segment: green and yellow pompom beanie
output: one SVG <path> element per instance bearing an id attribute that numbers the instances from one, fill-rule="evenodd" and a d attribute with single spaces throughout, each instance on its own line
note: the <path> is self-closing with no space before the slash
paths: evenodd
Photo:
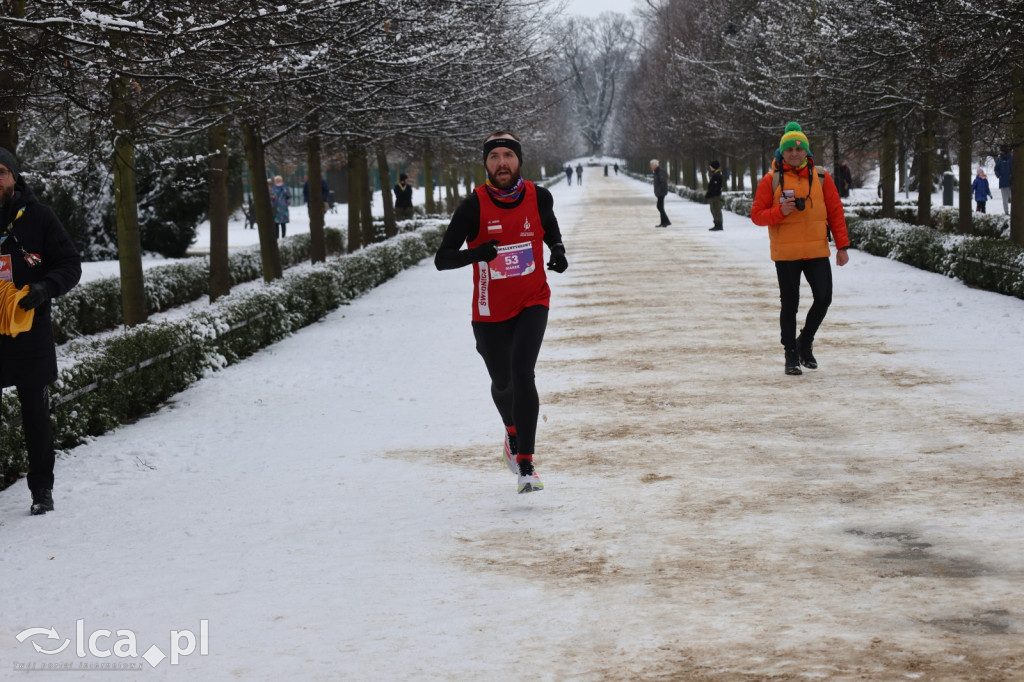
<path id="1" fill-rule="evenodd" d="M 789 122 L 785 128 L 785 132 L 781 138 L 779 148 L 783 152 L 791 148 L 805 149 L 810 154 L 809 142 L 807 137 L 802 131 L 801 126 L 795 122 Z"/>

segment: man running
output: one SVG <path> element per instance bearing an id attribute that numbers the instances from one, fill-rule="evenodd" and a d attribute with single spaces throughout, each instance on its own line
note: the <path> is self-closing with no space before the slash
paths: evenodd
<path id="1" fill-rule="evenodd" d="M 539 407 L 534 371 L 546 327 L 550 295 L 545 270 L 537 265 L 543 262 L 543 243 L 551 249 L 547 268 L 562 274 L 568 266 L 550 191 L 521 178 L 522 154 L 520 140 L 505 130 L 487 136 L 482 150 L 487 177 L 484 185 L 477 188 L 456 208 L 434 260 L 438 271 L 473 265 L 474 283 L 472 322 L 477 351 L 482 357 L 491 380 L 491 394 L 505 428 L 503 459 L 518 479 L 519 494 L 544 489 L 533 462 Z"/>

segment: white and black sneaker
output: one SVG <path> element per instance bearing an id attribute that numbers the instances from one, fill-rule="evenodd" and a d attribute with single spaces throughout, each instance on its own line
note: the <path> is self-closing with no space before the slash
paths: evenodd
<path id="1" fill-rule="evenodd" d="M 506 429 L 503 456 L 504 461 L 511 472 L 515 475 L 519 476 L 519 468 L 517 462 L 518 449 L 516 436 L 509 434 Z"/>
<path id="2" fill-rule="evenodd" d="M 543 490 L 544 485 L 539 478 L 532 461 L 524 459 L 518 463 L 518 491 L 520 494 Z"/>

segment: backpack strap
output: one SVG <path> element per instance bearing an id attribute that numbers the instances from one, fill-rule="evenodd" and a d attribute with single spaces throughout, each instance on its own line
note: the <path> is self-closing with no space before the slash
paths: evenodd
<path id="1" fill-rule="evenodd" d="M 782 182 L 782 174 L 776 173 L 774 168 L 769 172 L 772 176 L 773 195 L 778 189 Z M 819 181 L 823 184 L 825 169 L 815 165 L 814 168 L 819 178 Z"/>

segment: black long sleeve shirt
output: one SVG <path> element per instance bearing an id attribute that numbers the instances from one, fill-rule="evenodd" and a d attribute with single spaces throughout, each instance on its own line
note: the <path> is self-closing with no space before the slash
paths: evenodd
<path id="1" fill-rule="evenodd" d="M 474 191 L 459 205 L 454 213 L 435 257 L 435 265 L 438 270 L 446 270 L 459 268 L 469 265 L 473 262 L 468 250 L 461 247 L 466 243 L 476 238 L 479 230 L 480 222 L 480 206 L 478 194 Z M 544 230 L 544 242 L 550 247 L 555 244 L 561 243 L 562 239 L 558 223 L 553 211 L 553 197 L 548 189 L 536 185 L 538 208 Z M 509 204 L 494 202 L 495 206 L 502 209 L 510 209 L 518 207 L 525 198 L 525 193 L 517 201 Z"/>

